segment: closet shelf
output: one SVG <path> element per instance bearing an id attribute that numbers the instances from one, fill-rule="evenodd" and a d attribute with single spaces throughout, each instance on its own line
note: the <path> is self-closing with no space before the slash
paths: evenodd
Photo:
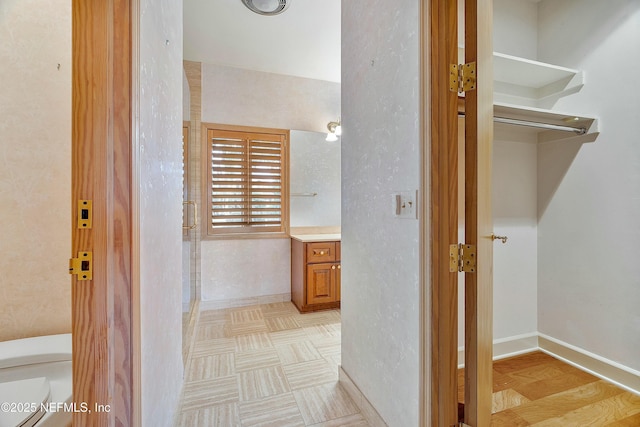
<path id="1" fill-rule="evenodd" d="M 584 75 L 582 71 L 505 54 L 494 52 L 493 56 L 494 74 L 494 99 L 499 102 L 521 104 L 539 108 L 544 103 L 552 104 L 552 100 L 578 91 L 584 84 Z M 458 55 L 460 63 L 464 63 L 464 47 L 459 47 Z M 553 99 L 545 103 L 549 98 Z"/>
<path id="2" fill-rule="evenodd" d="M 494 119 L 496 126 L 517 126 L 528 133 L 534 133 L 538 142 L 564 141 L 594 142 L 599 133 L 597 118 L 578 115 L 541 108 L 552 107 L 559 98 L 579 91 L 584 85 L 584 75 L 582 71 L 505 54 L 493 52 L 494 91 Z M 460 115 L 464 115 L 464 98 L 459 98 L 458 110 Z M 458 54 L 460 63 L 464 63 L 464 47 L 459 47 Z"/>

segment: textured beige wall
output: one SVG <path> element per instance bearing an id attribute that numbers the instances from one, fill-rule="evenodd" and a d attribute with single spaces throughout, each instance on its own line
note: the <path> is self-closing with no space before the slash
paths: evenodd
<path id="1" fill-rule="evenodd" d="M 71 327 L 70 280 L 67 272 L 70 250 L 71 69 L 71 0 L 1 0 L 0 5 L 0 287 L 0 341 L 33 336 L 70 332 Z"/>
<path id="2" fill-rule="evenodd" d="M 420 121 L 419 58 L 419 1 L 350 0 L 342 2 L 342 114 L 343 134 L 341 138 L 342 186 L 341 236 L 342 276 L 341 280 L 342 318 L 342 367 L 390 427 L 419 426 L 419 265 L 419 222 L 415 219 L 396 219 L 393 215 L 392 194 L 397 191 L 416 190 L 420 184 L 420 135 L 418 126 Z"/>
<path id="3" fill-rule="evenodd" d="M 140 252 L 141 390 L 141 426 L 171 427 L 179 405 L 183 370 L 182 355 L 181 264 L 182 248 L 182 81 L 183 76 L 182 57 L 183 41 L 182 2 L 171 0 L 141 0 L 140 5 L 140 41 L 138 73 L 140 84 L 139 136 L 140 183 L 139 194 L 140 232 L 139 236 Z"/>

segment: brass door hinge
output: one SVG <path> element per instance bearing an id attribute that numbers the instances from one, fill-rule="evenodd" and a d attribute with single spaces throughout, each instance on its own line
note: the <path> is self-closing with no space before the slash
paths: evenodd
<path id="1" fill-rule="evenodd" d="M 453 92 L 463 93 L 467 91 L 475 90 L 476 86 L 476 63 L 474 62 L 463 64 L 450 64 L 450 91 Z"/>
<path id="2" fill-rule="evenodd" d="M 69 273 L 77 275 L 77 281 L 83 281 L 92 280 L 92 252 L 79 252 L 77 258 L 71 258 L 69 261 Z"/>
<path id="3" fill-rule="evenodd" d="M 455 244 L 450 246 L 450 272 L 460 272 L 475 273 L 476 267 L 476 245 Z"/>

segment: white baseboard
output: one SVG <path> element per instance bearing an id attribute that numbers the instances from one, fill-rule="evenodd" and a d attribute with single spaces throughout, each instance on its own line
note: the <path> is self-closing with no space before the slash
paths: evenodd
<path id="1" fill-rule="evenodd" d="M 613 383 L 622 388 L 635 394 L 640 395 L 640 372 L 636 371 L 618 363 L 607 359 L 582 349 L 543 334 L 539 334 L 538 339 L 540 350 L 565 362 L 605 380 Z"/>
<path id="2" fill-rule="evenodd" d="M 359 409 L 361 413 L 371 427 L 388 427 L 383 419 L 361 391 L 345 371 L 339 365 L 339 383 L 349 395 Z"/>
<path id="3" fill-rule="evenodd" d="M 537 333 L 529 333 L 495 340 L 493 344 L 493 360 L 497 360 L 515 356 L 534 351 L 539 349 Z M 464 368 L 465 356 L 464 347 L 459 347 L 458 352 L 458 368 Z"/>
<path id="4" fill-rule="evenodd" d="M 291 293 L 285 293 L 283 294 L 278 294 L 262 296 L 224 300 L 204 300 L 200 302 L 200 311 L 239 307 L 263 304 L 286 302 L 291 301 Z"/>

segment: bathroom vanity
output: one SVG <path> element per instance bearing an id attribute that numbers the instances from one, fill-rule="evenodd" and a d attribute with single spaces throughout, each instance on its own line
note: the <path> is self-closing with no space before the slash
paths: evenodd
<path id="1" fill-rule="evenodd" d="M 340 234 L 302 234 L 300 235 L 291 235 L 291 289 L 292 301 L 300 312 L 306 312 L 340 307 L 341 267 Z"/>

